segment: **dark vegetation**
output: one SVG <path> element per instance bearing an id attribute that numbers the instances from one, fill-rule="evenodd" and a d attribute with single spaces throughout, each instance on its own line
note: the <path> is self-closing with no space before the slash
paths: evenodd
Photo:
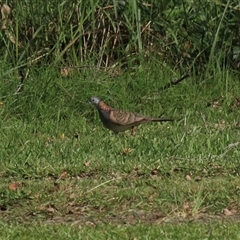
<path id="1" fill-rule="evenodd" d="M 52 0 L 39 4 L 38 0 L 9 2 L 6 6 L 2 1 L 2 29 L 0 42 L 1 54 L 7 62 L 12 64 L 13 68 L 29 67 L 41 64 L 51 65 L 55 67 L 81 67 L 92 66 L 100 68 L 118 68 L 125 69 L 130 66 L 139 65 L 141 60 L 150 61 L 154 58 L 161 64 L 165 63 L 181 73 L 201 71 L 213 66 L 219 68 L 230 67 L 235 70 L 239 69 L 240 8 L 237 1 L 193 1 L 153 0 L 148 2 L 144 1 L 129 1 L 125 0 L 115 1 L 57 1 Z"/>

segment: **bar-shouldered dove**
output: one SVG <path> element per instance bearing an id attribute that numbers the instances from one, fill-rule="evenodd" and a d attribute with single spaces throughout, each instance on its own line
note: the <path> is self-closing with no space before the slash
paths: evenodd
<path id="1" fill-rule="evenodd" d="M 154 122 L 173 121 L 172 119 L 158 118 L 151 117 L 138 114 L 122 110 L 115 109 L 109 106 L 103 102 L 100 98 L 96 97 L 91 97 L 90 100 L 90 104 L 93 104 L 97 109 L 99 113 L 99 116 L 102 122 L 105 127 L 111 130 L 115 133 L 122 132 L 131 129 L 133 134 L 134 130 L 134 127 L 144 123 Z"/>

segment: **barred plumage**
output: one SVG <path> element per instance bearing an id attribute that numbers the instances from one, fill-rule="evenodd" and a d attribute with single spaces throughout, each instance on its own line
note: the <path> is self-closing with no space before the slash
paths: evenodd
<path id="1" fill-rule="evenodd" d="M 153 122 L 174 121 L 171 119 L 155 118 L 141 115 L 139 114 L 134 113 L 121 110 L 118 110 L 111 107 L 106 104 L 97 97 L 91 97 L 90 99 L 90 103 L 94 105 L 98 110 L 99 114 L 99 116 L 104 126 L 109 129 L 116 133 L 124 131 L 130 129 L 134 130 L 134 127 L 144 123 Z"/>

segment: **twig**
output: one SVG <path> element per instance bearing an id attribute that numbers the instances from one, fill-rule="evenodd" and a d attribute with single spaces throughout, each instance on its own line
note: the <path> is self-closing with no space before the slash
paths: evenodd
<path id="1" fill-rule="evenodd" d="M 170 83 L 168 83 L 160 89 L 154 92 L 154 95 L 159 95 L 158 93 L 161 91 L 165 90 L 175 85 L 176 85 L 185 79 L 190 76 L 190 74 L 186 74 L 181 77 L 182 78 L 172 80 Z M 153 99 L 152 97 L 144 96 L 140 99 Z M 161 97 L 159 96 L 154 96 L 154 99 L 159 98 Z"/>
<path id="2" fill-rule="evenodd" d="M 173 86 L 178 84 L 185 79 L 190 76 L 190 74 L 186 74 L 181 77 L 182 78 L 172 80 L 171 82 L 166 84 L 166 85 L 162 87 L 162 90 L 165 90 Z"/>

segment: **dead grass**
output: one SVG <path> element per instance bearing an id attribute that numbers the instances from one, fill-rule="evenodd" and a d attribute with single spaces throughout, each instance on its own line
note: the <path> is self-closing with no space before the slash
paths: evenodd
<path id="1" fill-rule="evenodd" d="M 174 223 L 184 222 L 229 221 L 239 222 L 240 218 L 240 206 L 236 196 L 235 203 L 233 199 L 227 206 L 223 203 L 223 208 L 219 211 L 219 207 L 213 206 L 216 199 L 211 199 L 212 191 L 218 186 L 216 194 L 220 196 L 219 201 L 221 201 L 223 192 L 226 191 L 229 199 L 235 197 L 228 195 L 240 190 L 238 177 L 231 178 L 230 184 L 225 182 L 224 177 L 228 174 L 221 167 L 211 166 L 212 170 L 207 173 L 204 169 L 196 174 L 193 172 L 189 175 L 185 175 L 185 170 L 174 169 L 170 172 L 164 173 L 159 169 L 154 169 L 149 172 L 143 172 L 135 168 L 132 172 L 121 174 L 112 172 L 108 173 L 103 177 L 101 172 L 95 171 L 91 171 L 75 176 L 69 176 L 67 172 L 63 172 L 58 176 L 50 176 L 43 179 L 22 179 L 18 181 L 9 180 L 4 179 L 5 184 L 1 185 L 2 193 L 2 203 L 0 207 L 2 221 L 23 223 L 39 221 L 47 223 L 82 225 L 96 225 L 106 223 L 117 224 L 134 224 L 138 223 L 147 224 Z M 176 200 L 177 196 L 170 196 L 179 193 L 183 196 Z M 168 199 L 163 200 L 167 195 L 168 193 Z"/>

